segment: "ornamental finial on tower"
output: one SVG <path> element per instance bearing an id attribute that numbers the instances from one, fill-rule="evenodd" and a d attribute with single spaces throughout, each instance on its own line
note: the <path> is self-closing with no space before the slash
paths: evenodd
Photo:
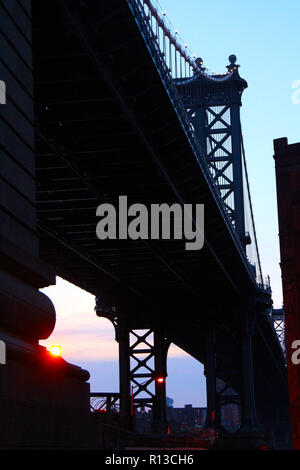
<path id="1" fill-rule="evenodd" d="M 229 65 L 226 66 L 229 72 L 237 71 L 237 70 L 239 67 L 238 63 L 237 65 L 236 63 L 237 57 L 233 54 L 231 55 L 230 55 L 228 59 L 229 61 Z"/>
<path id="2" fill-rule="evenodd" d="M 199 70 L 203 72 L 205 69 L 205 67 L 203 67 L 203 59 L 199 57 L 195 59 L 195 64 L 198 69 Z"/>

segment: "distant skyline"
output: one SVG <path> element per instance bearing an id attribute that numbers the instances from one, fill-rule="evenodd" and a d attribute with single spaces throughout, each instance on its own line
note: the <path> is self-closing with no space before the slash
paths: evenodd
<path id="1" fill-rule="evenodd" d="M 236 54 L 240 75 L 247 80 L 248 86 L 243 95 L 243 104 L 241 116 L 251 192 L 263 273 L 270 276 L 273 293 L 274 306 L 279 308 L 282 304 L 281 276 L 280 272 L 276 191 L 273 152 L 273 139 L 286 136 L 291 144 L 300 141 L 299 115 L 300 107 L 295 94 L 300 88 L 299 32 L 300 0 L 253 0 L 249 1 L 231 0 L 217 0 L 213 2 L 194 0 L 160 0 L 160 4 L 168 18 L 195 55 L 203 58 L 204 65 L 215 71 L 224 72 L 230 54 Z M 53 301 L 57 311 L 57 323 L 55 332 L 45 344 L 61 343 L 63 350 L 63 355 L 66 359 L 89 369 L 92 375 L 91 381 L 93 391 L 118 391 L 118 351 L 113 329 L 107 320 L 97 318 L 94 312 L 94 297 L 58 278 L 57 286 L 43 289 Z M 168 364 L 167 395 L 173 398 L 176 407 L 191 403 L 195 406 L 205 406 L 205 381 L 203 375 L 203 366 L 175 347 L 170 352 Z"/>

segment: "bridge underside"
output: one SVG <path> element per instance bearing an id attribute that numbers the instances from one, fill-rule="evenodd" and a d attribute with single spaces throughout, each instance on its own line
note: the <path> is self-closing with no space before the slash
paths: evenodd
<path id="1" fill-rule="evenodd" d="M 24 118 L 24 128 L 34 126 L 35 134 L 36 201 L 41 260 L 53 266 L 57 274 L 100 298 L 106 306 L 115 307 L 121 321 L 131 328 L 155 328 L 166 332 L 166 337 L 203 363 L 207 362 L 206 337 L 213 327 L 217 339 L 216 374 L 241 394 L 244 386 L 242 382 L 241 333 L 243 312 L 247 301 L 256 296 L 256 286 L 249 272 L 249 265 L 240 254 L 238 244 L 228 227 L 209 182 L 197 160 L 154 63 L 127 3 L 121 0 L 107 2 L 70 0 L 32 1 L 34 103 L 35 109 L 34 122 Z M 128 203 L 205 203 L 205 245 L 200 251 L 185 251 L 183 241 L 119 240 L 99 241 L 96 236 L 96 207 L 103 202 L 117 204 L 120 195 L 128 195 Z M 270 423 L 280 441 L 280 424 L 285 418 L 285 405 L 279 414 L 277 424 L 272 422 L 272 409 L 280 403 L 286 403 L 286 378 L 282 353 L 266 316 L 262 314 L 258 320 L 253 340 L 254 380 L 258 414 L 265 428 Z"/>
<path id="2" fill-rule="evenodd" d="M 126 3 L 114 1 L 108 5 L 97 5 L 96 13 L 94 1 L 75 11 L 78 2 L 61 2 L 67 13 L 51 2 L 42 6 L 37 2 L 33 4 L 33 44 L 35 79 L 36 147 L 37 203 L 41 245 L 41 257 L 57 267 L 58 274 L 94 294 L 99 295 L 107 302 L 117 304 L 131 297 L 156 305 L 154 311 L 164 298 L 167 305 L 177 304 L 178 299 L 213 297 L 217 289 L 223 305 L 250 289 L 253 285 L 208 184 L 190 146 L 153 63 Z M 102 202 L 117 204 L 119 195 L 127 195 L 129 204 L 136 202 L 148 204 L 166 202 L 205 203 L 205 248 L 195 252 L 185 252 L 183 241 L 163 242 L 117 240 L 101 242 L 96 237 L 96 208 Z"/>

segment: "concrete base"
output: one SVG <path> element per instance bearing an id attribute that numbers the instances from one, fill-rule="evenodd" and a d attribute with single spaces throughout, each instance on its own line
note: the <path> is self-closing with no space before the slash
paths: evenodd
<path id="1" fill-rule="evenodd" d="M 266 448 L 266 443 L 264 435 L 261 431 L 258 430 L 256 431 L 240 430 L 234 433 L 218 434 L 218 438 L 213 447 L 214 449 L 219 450 L 258 450 Z"/>
<path id="2" fill-rule="evenodd" d="M 70 364 L 59 358 L 54 358 L 42 346 L 34 346 L 19 342 L 14 344 L 8 342 L 7 364 L 0 366 L 0 447 L 33 447 L 76 448 L 97 447 L 100 437 L 91 422 L 89 399 L 89 385 L 86 381 L 89 377 L 89 373 L 78 367 Z"/>

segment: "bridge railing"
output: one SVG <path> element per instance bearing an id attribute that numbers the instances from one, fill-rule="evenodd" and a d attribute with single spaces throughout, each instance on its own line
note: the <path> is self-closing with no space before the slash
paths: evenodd
<path id="1" fill-rule="evenodd" d="M 194 73 L 199 73 L 207 76 L 211 79 L 220 81 L 232 73 L 230 70 L 222 74 L 214 72 L 214 71 L 206 67 L 202 67 L 202 61 L 201 63 L 196 59 L 196 55 L 192 52 L 188 44 L 183 41 L 178 32 L 169 21 L 165 11 L 163 11 L 159 4 L 158 0 L 140 0 L 143 6 L 145 12 L 149 20 L 150 25 L 154 33 L 160 49 L 164 55 L 165 61 L 172 75 L 172 77 L 178 79 L 192 77 Z"/>
<path id="2" fill-rule="evenodd" d="M 120 413 L 120 393 L 91 392 L 90 397 L 90 407 L 92 412 L 101 413 L 101 412 L 114 413 Z"/>
<path id="3" fill-rule="evenodd" d="M 195 72 L 206 73 L 206 71 L 191 58 L 187 49 L 182 47 L 178 40 L 172 34 L 166 23 L 160 16 L 158 11 L 153 6 L 150 0 L 126 0 L 129 6 L 135 19 L 145 43 L 156 66 L 159 74 L 191 146 L 208 184 L 212 188 L 214 197 L 222 215 L 234 240 L 251 278 L 257 283 L 258 287 L 264 286 L 263 280 L 259 272 L 252 269 L 246 254 L 244 248 L 237 234 L 236 234 L 232 220 L 229 215 L 218 188 L 208 167 L 204 153 L 196 136 L 190 120 L 174 82 L 174 77 L 178 72 L 180 78 L 187 78 Z M 228 71 L 223 77 L 218 74 L 217 80 L 225 78 L 232 71 Z M 172 52 L 167 55 L 167 49 L 173 47 L 175 50 L 175 56 Z M 180 58 L 180 62 L 174 60 L 176 53 Z M 179 65 L 184 60 L 187 65 L 183 67 L 183 64 Z M 174 63 L 175 71 L 171 68 Z M 167 38 L 170 44 L 167 47 Z M 210 74 L 210 78 L 215 78 Z"/>

